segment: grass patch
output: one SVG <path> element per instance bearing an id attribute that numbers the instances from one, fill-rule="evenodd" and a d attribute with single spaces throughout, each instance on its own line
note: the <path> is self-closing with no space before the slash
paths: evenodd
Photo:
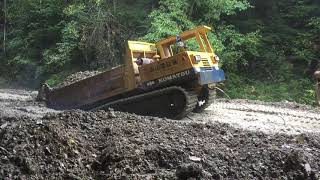
<path id="1" fill-rule="evenodd" d="M 315 105 L 315 95 L 314 82 L 308 79 L 304 78 L 293 79 L 281 82 L 265 81 L 251 80 L 247 78 L 240 77 L 234 74 L 229 74 L 226 83 L 225 89 L 227 94 L 232 98 L 259 100 L 272 102 L 287 101 L 300 103 L 304 104 Z"/>

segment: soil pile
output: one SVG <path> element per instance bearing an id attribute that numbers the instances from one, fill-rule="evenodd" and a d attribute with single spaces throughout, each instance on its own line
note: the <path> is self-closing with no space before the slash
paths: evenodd
<path id="1" fill-rule="evenodd" d="M 71 84 L 82 80 L 96 75 L 102 72 L 100 71 L 81 71 L 76 73 L 69 75 L 71 76 L 66 77 L 64 81 L 53 88 L 59 88 L 70 85 Z"/>
<path id="2" fill-rule="evenodd" d="M 175 121 L 151 117 L 145 117 L 119 112 L 106 112 L 102 111 L 96 112 L 69 111 L 56 114 L 49 114 L 41 118 L 35 118 L 31 119 L 26 117 L 8 118 L 0 118 L 0 179 L 37 179 L 48 178 L 87 179 L 188 179 L 220 179 L 224 178 L 237 179 L 260 179 L 264 178 L 289 179 L 318 179 L 320 170 L 320 136 L 316 134 L 305 134 L 296 136 L 290 135 L 269 135 L 259 132 L 251 132 L 233 128 L 226 124 L 209 122 L 205 123 L 200 123 L 184 121 Z"/>

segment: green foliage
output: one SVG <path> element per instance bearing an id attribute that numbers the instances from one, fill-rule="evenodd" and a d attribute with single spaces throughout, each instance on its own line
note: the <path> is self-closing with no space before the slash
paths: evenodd
<path id="1" fill-rule="evenodd" d="M 75 70 L 102 69 L 117 65 L 121 62 L 127 40 L 141 39 L 153 42 L 199 25 L 207 25 L 213 27 L 213 31 L 208 34 L 215 51 L 221 58 L 221 64 L 227 75 L 227 89 L 233 98 L 247 98 L 267 100 L 287 100 L 308 103 L 313 102 L 313 89 L 310 75 L 316 68 L 316 62 L 320 60 L 320 2 L 315 0 L 208 0 L 204 1 L 190 0 L 154 0 L 150 1 L 140 0 L 133 1 L 129 0 L 114 0 L 110 1 L 92 0 L 63 1 L 58 0 L 7 0 L 8 4 L 6 55 L 1 51 L 0 72 L 8 77 L 25 85 L 38 85 L 46 79 L 52 85 L 59 83 L 68 73 Z M 187 42 L 189 49 L 198 49 L 192 40 Z M 1 15 L 1 22 L 5 18 Z"/>
<path id="2" fill-rule="evenodd" d="M 69 23 L 62 29 L 62 42 L 60 43 L 56 43 L 56 48 L 53 48 L 44 50 L 43 54 L 44 65 L 48 72 L 54 73 L 55 72 L 59 72 L 60 69 L 65 65 L 72 60 L 72 52 L 76 49 L 78 45 L 78 41 L 80 36 L 78 31 L 77 28 L 77 23 L 73 21 Z"/>
<path id="3" fill-rule="evenodd" d="M 46 81 L 46 82 L 49 86 L 53 87 L 63 82 L 63 80 L 67 77 L 64 75 L 59 74 L 55 74 L 53 75 L 52 75 L 49 77 L 48 78 Z"/>
<path id="4" fill-rule="evenodd" d="M 221 42 L 221 46 L 217 49 L 217 54 L 221 54 L 223 67 L 227 70 L 237 70 L 238 66 L 242 66 L 246 67 L 251 59 L 259 55 L 258 49 L 260 44 L 261 38 L 259 32 L 252 32 L 244 34 L 240 33 L 236 31 L 234 26 L 229 25 L 227 26 L 221 26 L 218 30 L 218 37 Z"/>
<path id="5" fill-rule="evenodd" d="M 178 34 L 184 30 L 188 29 L 194 26 L 194 24 L 189 20 L 187 15 L 185 11 L 186 11 L 186 4 L 187 2 L 183 0 L 164 0 L 159 2 L 159 8 L 151 12 L 149 16 L 151 22 L 151 26 L 149 30 L 147 35 L 143 37 L 145 40 L 154 42 L 159 40 L 165 37 Z"/>
<path id="6" fill-rule="evenodd" d="M 315 98 L 314 83 L 310 80 L 303 78 L 295 79 L 287 80 L 289 81 L 275 82 L 269 81 L 265 82 L 244 78 L 232 73 L 230 73 L 227 80 L 225 89 L 227 94 L 232 98 L 246 99 L 250 99 L 266 101 L 285 101 L 296 102 L 306 104 L 310 104 L 315 105 Z"/>
<path id="7" fill-rule="evenodd" d="M 314 89 L 312 79 L 309 79 L 310 75 L 315 68 L 316 62 L 320 60 L 319 22 L 320 8 L 320 4 L 316 1 L 310 1 L 292 0 L 288 1 L 282 0 L 272 0 L 268 1 L 260 0 L 252 0 L 251 3 L 254 7 L 241 14 L 241 16 L 226 18 L 231 22 L 242 32 L 251 32 L 258 28 L 259 31 L 260 41 L 255 41 L 259 44 L 253 44 L 254 49 L 253 53 L 248 53 L 243 56 L 245 61 L 240 63 L 248 65 L 240 67 L 238 62 L 236 68 L 234 65 L 232 72 L 241 75 L 242 82 L 237 82 L 238 78 L 233 76 L 228 79 L 229 85 L 227 88 L 232 97 L 236 97 L 257 99 L 273 101 L 282 100 L 296 101 L 302 103 L 312 104 L 314 101 Z M 232 66 L 237 62 L 230 62 Z M 226 74 L 230 75 L 230 71 Z"/>
<path id="8" fill-rule="evenodd" d="M 251 7 L 251 6 L 248 1 L 244 0 L 216 0 L 198 1 L 194 1 L 188 0 L 190 9 L 189 11 L 189 15 L 193 17 L 196 21 L 205 22 L 216 25 L 217 22 L 223 17 L 227 15 L 235 15 L 238 11 L 243 11 Z"/>
<path id="9" fill-rule="evenodd" d="M 308 26 L 314 29 L 311 30 L 314 32 L 320 32 L 320 17 L 313 17 L 312 19 L 311 17 L 310 24 L 309 22 Z"/>
<path id="10" fill-rule="evenodd" d="M 61 28 L 64 26 L 60 23 L 64 17 L 62 11 L 64 7 L 64 3 L 60 2 L 54 2 L 49 0 L 37 1 L 31 1 L 18 0 L 14 1 L 9 1 L 8 20 L 12 25 L 9 32 L 8 31 L 7 56 L 2 64 L 7 67 L 7 73 L 21 81 L 26 81 L 34 78 L 36 74 L 43 64 L 42 59 L 42 52 L 59 41 Z"/>
<path id="11" fill-rule="evenodd" d="M 112 2 L 93 0 L 70 1 L 50 0 L 14 0 L 16 1 L 8 0 L 10 29 L 8 34 L 7 55 L 1 63 L 8 71 L 10 77 L 15 77 L 19 81 L 43 81 L 43 77 L 47 77 L 54 74 L 66 71 L 70 68 L 81 68 L 85 69 L 106 68 L 120 63 L 123 52 L 124 52 L 125 40 L 138 34 L 134 28 L 137 24 L 141 26 L 140 19 L 146 19 L 148 11 L 141 11 L 141 8 L 145 9 L 151 6 L 148 2 L 142 0 L 132 5 L 130 1 Z M 124 13 L 121 9 L 117 10 L 117 8 L 129 9 L 140 13 L 135 17 L 140 18 L 134 21 L 129 18 L 130 14 Z M 26 72 L 29 74 L 28 79 L 22 76 Z"/>
<path id="12" fill-rule="evenodd" d="M 215 0 L 205 1 L 177 0 L 162 0 L 159 4 L 159 8 L 151 12 L 149 16 L 151 24 L 148 34 L 143 38 L 148 41 L 155 41 L 170 36 L 178 34 L 182 31 L 201 24 L 211 25 L 215 30 L 215 32 L 209 33 L 209 39 L 212 43 L 217 54 L 219 54 L 222 58 L 223 67 L 229 69 L 237 69 L 238 66 L 248 66 L 248 59 L 258 55 L 258 51 L 260 39 L 259 31 L 247 33 L 241 33 L 232 25 L 224 25 L 224 22 L 219 19 L 222 16 L 232 15 L 239 11 L 243 11 L 250 7 L 251 7 L 247 1 L 239 1 L 233 0 L 219 1 Z M 194 48 L 194 44 L 192 42 L 189 46 Z"/>

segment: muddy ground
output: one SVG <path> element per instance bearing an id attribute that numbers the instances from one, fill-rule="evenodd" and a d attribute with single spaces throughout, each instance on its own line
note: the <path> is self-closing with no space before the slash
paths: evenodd
<path id="1" fill-rule="evenodd" d="M 320 123 L 319 109 L 294 103 L 266 103 L 257 101 L 237 100 L 220 100 L 210 107 L 203 114 L 192 114 L 180 121 L 151 117 L 145 117 L 121 112 L 105 111 L 94 112 L 72 111 L 60 112 L 48 109 L 43 104 L 34 101 L 37 92 L 5 89 L 0 91 L 0 179 L 151 179 L 287 179 L 319 179 L 320 175 Z"/>

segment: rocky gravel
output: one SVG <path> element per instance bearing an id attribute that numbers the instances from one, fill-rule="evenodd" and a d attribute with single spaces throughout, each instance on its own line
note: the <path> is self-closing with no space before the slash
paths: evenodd
<path id="1" fill-rule="evenodd" d="M 208 114 L 213 105 L 204 115 L 192 115 L 184 120 L 177 121 L 161 118 L 142 116 L 121 112 L 108 111 L 88 112 L 77 110 L 61 112 L 51 111 L 47 108 L 45 114 L 37 112 L 23 114 L 22 111 L 16 111 L 16 116 L 4 114 L 0 115 L 0 179 L 155 179 L 320 179 L 320 138 L 319 133 L 306 131 L 299 133 L 290 133 L 275 131 L 268 133 L 263 131 L 250 129 L 216 120 L 224 117 L 219 114 L 215 116 Z M 0 101 L 6 111 L 23 102 L 10 99 Z M 28 104 L 38 109 L 39 104 L 32 104 L 34 101 L 24 101 L 24 106 Z M 221 108 L 220 110 L 234 112 L 229 107 Z M 238 112 L 248 113 L 247 109 L 242 109 Z M 14 91 L 7 91 L 3 90 L 2 93 L 14 93 Z M 13 106 L 5 106 L 4 103 L 9 103 Z"/>

